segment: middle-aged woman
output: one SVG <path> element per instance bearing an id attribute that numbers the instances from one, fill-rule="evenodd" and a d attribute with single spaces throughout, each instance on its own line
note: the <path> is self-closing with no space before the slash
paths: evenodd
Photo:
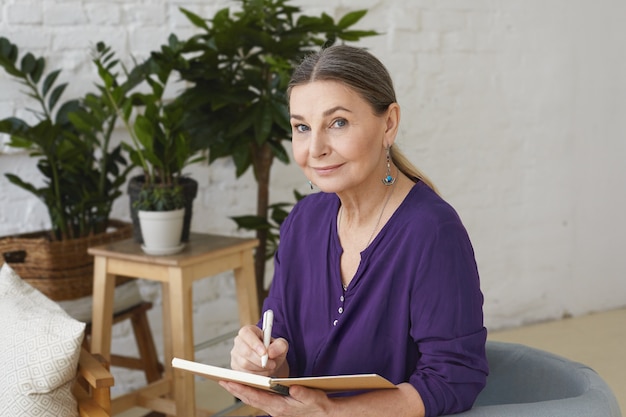
<path id="1" fill-rule="evenodd" d="M 241 328 L 231 353 L 231 368 L 259 374 L 281 376 L 306 376 L 377 373 L 397 384 L 397 389 L 354 393 L 343 396 L 330 396 L 321 391 L 298 386 L 291 387 L 287 397 L 228 382 L 219 383 L 244 402 L 275 416 L 435 416 L 468 410 L 486 382 L 487 368 L 482 307 L 483 301 L 473 250 L 468 236 L 456 212 L 437 193 L 428 179 L 402 156 L 394 144 L 401 116 L 390 76 L 381 62 L 365 50 L 348 46 L 333 46 L 307 57 L 294 72 L 289 88 L 293 157 L 308 179 L 322 191 L 300 200 L 282 225 L 280 244 L 275 257 L 275 274 L 264 308 L 275 311 L 274 338 L 266 351 L 258 324 Z M 269 357 L 266 368 L 262 368 L 260 357 L 266 353 Z"/>

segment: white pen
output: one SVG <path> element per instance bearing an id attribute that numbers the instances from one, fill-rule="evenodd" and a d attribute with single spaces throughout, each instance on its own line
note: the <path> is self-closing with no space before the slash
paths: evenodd
<path id="1" fill-rule="evenodd" d="M 273 311 L 270 309 L 264 312 L 262 328 L 263 332 L 263 341 L 266 349 L 268 348 L 271 340 L 273 321 L 274 316 Z M 261 362 L 262 368 L 266 367 L 268 359 L 267 351 L 261 358 Z"/>

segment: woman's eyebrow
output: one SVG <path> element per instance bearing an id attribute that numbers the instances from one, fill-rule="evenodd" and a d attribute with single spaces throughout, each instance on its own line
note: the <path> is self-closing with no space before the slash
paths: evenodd
<path id="1" fill-rule="evenodd" d="M 328 116 L 338 111 L 341 111 L 352 112 L 346 108 L 342 106 L 336 106 L 332 108 L 327 110 L 323 113 L 324 116 Z"/>
<path id="2" fill-rule="evenodd" d="M 329 109 L 323 112 L 323 116 L 327 117 L 328 116 L 338 111 L 342 111 L 351 112 L 350 110 L 342 106 L 336 106 L 334 107 Z M 292 114 L 291 113 L 290 118 L 300 120 L 304 120 L 304 117 L 300 115 L 296 114 Z"/>

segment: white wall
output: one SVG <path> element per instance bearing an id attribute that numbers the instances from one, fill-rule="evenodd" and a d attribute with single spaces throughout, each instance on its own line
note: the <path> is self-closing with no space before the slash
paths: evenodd
<path id="1" fill-rule="evenodd" d="M 457 208 L 472 236 L 481 273 L 487 326 L 493 329 L 607 309 L 626 305 L 626 257 L 621 254 L 625 246 L 626 166 L 626 50 L 624 46 L 626 6 L 621 0 L 540 0 L 513 1 L 479 0 L 329 0 L 323 8 L 316 0 L 293 1 L 308 14 L 326 12 L 336 17 L 358 8 L 370 9 L 359 28 L 377 30 L 385 34 L 362 42 L 386 63 L 396 82 L 403 118 L 399 141 L 406 153 L 435 180 L 446 198 Z M 171 31 L 184 38 L 192 31 L 176 8 L 181 5 L 207 17 L 231 1 L 106 0 L 33 1 L 0 0 L 0 33 L 24 49 L 49 57 L 49 68 L 64 67 L 63 79 L 72 81 L 68 96 L 90 89 L 95 78 L 89 63 L 89 42 L 107 41 L 123 56 L 144 56 L 164 42 Z M 189 171 L 201 182 L 192 227 L 197 232 L 240 234 L 228 216 L 254 213 L 255 184 L 250 174 L 236 180 L 231 162 L 220 161 L 212 166 L 196 166 Z M 197 334 L 206 336 L 237 327 L 236 307 L 230 275 L 206 280 L 196 287 Z M 0 176 L 0 236 L 47 227 L 45 208 L 31 196 Z M 305 180 L 295 166 L 276 165 L 273 172 L 272 201 L 291 201 L 294 187 L 306 192 Z M 19 86 L 0 72 L 0 116 L 24 115 L 25 101 Z M 0 171 L 38 179 L 32 159 L 0 147 Z M 143 283 L 142 292 L 157 305 L 149 315 L 156 337 L 160 341 L 160 312 L 158 287 Z M 199 360 L 227 364 L 229 342 L 198 354 Z M 114 351 L 134 349 L 127 326 L 115 329 Z M 140 376 L 120 372 L 116 390 L 143 383 Z M 125 196 L 116 203 L 114 217 L 128 219 L 128 201 Z"/>

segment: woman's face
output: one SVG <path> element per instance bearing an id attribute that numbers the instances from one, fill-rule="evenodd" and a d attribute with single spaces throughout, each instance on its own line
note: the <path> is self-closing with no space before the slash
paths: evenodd
<path id="1" fill-rule="evenodd" d="M 390 121 L 389 115 L 398 105 L 393 105 L 381 116 L 377 116 L 370 105 L 355 92 L 341 83 L 333 81 L 317 81 L 293 87 L 290 97 L 290 113 L 292 129 L 292 146 L 294 159 L 301 168 L 308 179 L 324 192 L 339 192 L 368 186 L 374 182 L 380 184 L 380 180 L 385 174 L 385 148 L 393 143 L 397 129 L 397 121 Z"/>

